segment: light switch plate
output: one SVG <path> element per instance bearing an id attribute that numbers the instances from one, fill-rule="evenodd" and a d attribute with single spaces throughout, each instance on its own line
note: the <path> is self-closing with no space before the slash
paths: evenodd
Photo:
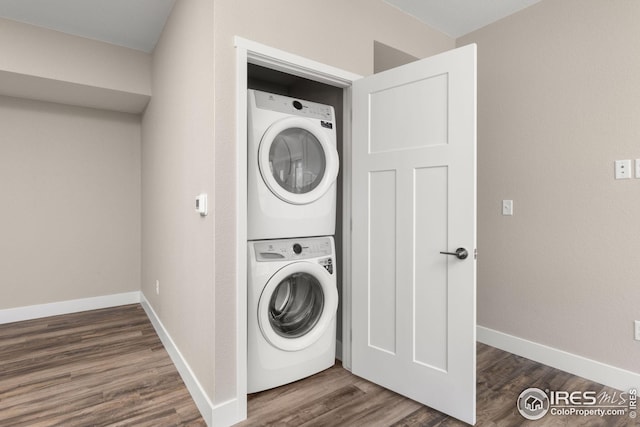
<path id="1" fill-rule="evenodd" d="M 502 215 L 507 216 L 513 216 L 513 200 L 503 200 L 502 203 Z"/>
<path id="2" fill-rule="evenodd" d="M 630 179 L 632 171 L 631 170 L 631 160 L 615 160 L 615 179 Z"/>
<path id="3" fill-rule="evenodd" d="M 635 159 L 635 178 L 640 178 L 640 159 Z"/>
<path id="4" fill-rule="evenodd" d="M 205 216 L 209 213 L 208 212 L 207 194 L 203 193 L 203 194 L 198 195 L 195 200 L 195 209 L 201 216 Z"/>

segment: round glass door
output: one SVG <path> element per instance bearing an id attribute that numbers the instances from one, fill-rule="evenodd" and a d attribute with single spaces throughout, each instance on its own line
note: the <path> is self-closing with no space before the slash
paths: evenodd
<path id="1" fill-rule="evenodd" d="M 306 273 L 294 273 L 280 282 L 275 289 L 271 297 L 268 310 L 270 324 L 274 331 L 279 335 L 286 338 L 298 338 L 308 333 L 317 324 L 324 307 L 324 298 L 321 285 L 316 278 Z"/>
<path id="2" fill-rule="evenodd" d="M 310 132 L 301 128 L 288 128 L 279 133 L 273 140 L 269 152 L 269 160 L 270 172 L 279 186 L 291 193 L 300 194 L 309 192 L 316 188 L 324 176 L 326 165 L 326 160 L 322 146 L 318 139 Z"/>
<path id="3" fill-rule="evenodd" d="M 288 351 L 295 351 L 303 349 L 313 344 L 327 331 L 336 314 L 338 303 L 338 295 L 334 276 L 329 273 L 320 265 L 312 262 L 300 261 L 288 265 L 277 271 L 266 284 L 263 290 L 258 303 L 258 322 L 263 336 L 275 347 Z"/>
<path id="4" fill-rule="evenodd" d="M 305 204 L 313 202 L 324 195 L 334 182 L 337 176 L 339 165 L 338 155 L 334 143 L 330 142 L 326 130 L 319 125 L 310 120 L 298 117 L 289 117 L 276 122 L 269 127 L 261 139 L 258 155 L 258 163 L 262 178 L 273 194 L 286 202 L 294 204 Z"/>

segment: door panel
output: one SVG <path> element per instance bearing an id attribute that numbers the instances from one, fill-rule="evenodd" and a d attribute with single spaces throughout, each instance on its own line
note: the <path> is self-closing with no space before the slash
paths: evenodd
<path id="1" fill-rule="evenodd" d="M 473 254 L 476 246 L 476 48 L 471 45 L 362 79 L 353 84 L 353 143 L 352 368 L 354 373 L 471 424 L 475 422 L 475 262 Z M 463 246 L 472 255 L 463 260 L 439 253 L 454 251 Z"/>
<path id="2" fill-rule="evenodd" d="M 423 220 L 415 221 L 414 230 L 415 248 L 413 264 L 416 268 L 413 282 L 414 320 L 413 328 L 416 336 L 423 339 L 415 339 L 414 358 L 415 362 L 446 371 L 447 363 L 447 269 L 439 252 L 448 245 L 447 236 L 447 227 L 441 224 L 447 224 L 448 212 L 447 200 L 448 178 L 448 167 L 417 168 L 415 172 L 413 202 L 415 209 L 414 218 Z"/>
<path id="3" fill-rule="evenodd" d="M 378 171 L 370 174 L 369 188 L 370 198 L 370 230 L 378 231 L 369 235 L 372 249 L 370 254 L 371 260 L 368 273 L 369 279 L 369 335 L 369 345 L 392 354 L 396 353 L 396 307 L 395 303 L 396 289 L 396 278 L 395 263 L 388 261 L 395 256 L 396 226 L 395 207 L 387 201 L 395 199 L 396 186 L 395 171 Z"/>
<path id="4" fill-rule="evenodd" d="M 394 151 L 405 148 L 415 148 L 447 143 L 447 108 L 446 104 L 448 87 L 448 78 L 447 73 L 411 82 L 370 94 L 371 112 L 371 152 Z M 404 105 L 403 100 L 412 99 L 413 108 L 397 107 Z M 428 114 L 429 120 L 424 120 L 421 114 Z"/>

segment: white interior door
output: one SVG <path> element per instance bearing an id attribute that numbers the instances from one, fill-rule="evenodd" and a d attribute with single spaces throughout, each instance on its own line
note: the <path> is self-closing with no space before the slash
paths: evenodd
<path id="1" fill-rule="evenodd" d="M 352 344 L 352 369 L 355 374 L 471 424 L 475 424 L 476 356 L 476 262 L 475 258 L 476 238 L 476 45 L 470 45 L 356 81 L 353 88 Z M 440 252 L 455 252 L 457 248 L 465 248 L 469 256 L 463 259 Z"/>

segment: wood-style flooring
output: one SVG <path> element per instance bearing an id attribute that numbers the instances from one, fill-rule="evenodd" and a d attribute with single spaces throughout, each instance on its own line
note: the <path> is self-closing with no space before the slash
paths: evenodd
<path id="1" fill-rule="evenodd" d="M 281 427 L 322 426 L 411 427 L 445 426 L 460 427 L 468 425 L 355 376 L 337 364 L 333 367 L 306 379 L 281 387 L 250 395 L 248 399 L 248 419 L 235 427 L 277 426 Z M 530 387 L 553 390 L 606 392 L 613 396 L 617 391 L 589 381 L 492 347 L 477 343 L 477 426 L 503 427 L 526 426 L 536 427 L 559 426 L 629 427 L 640 425 L 637 421 L 626 416 L 553 416 L 548 413 L 541 420 L 529 421 L 523 418 L 516 409 L 517 398 L 522 391 Z"/>
<path id="2" fill-rule="evenodd" d="M 21 427 L 61 426 L 65 427 L 116 426 L 156 427 L 165 426 L 206 426 L 178 373 L 141 306 L 132 305 L 0 325 L 0 426 Z"/>
<path id="3" fill-rule="evenodd" d="M 0 427 L 31 427 L 58 426 L 69 427 L 108 426 L 206 426 L 141 305 L 126 306 L 0 325 Z M 309 378 L 281 387 L 250 395 L 248 399 L 248 419 L 236 427 L 263 426 L 365 426 L 369 427 L 432 426 L 461 426 L 465 424 L 357 377 L 337 365 Z M 482 344 L 477 345 L 477 426 L 601 426 L 622 427 L 639 425 L 627 416 L 591 417 L 547 415 L 539 421 L 527 421 L 516 410 L 516 400 L 522 390 L 531 387 L 554 390 L 607 392 L 615 397 L 615 390 Z"/>

